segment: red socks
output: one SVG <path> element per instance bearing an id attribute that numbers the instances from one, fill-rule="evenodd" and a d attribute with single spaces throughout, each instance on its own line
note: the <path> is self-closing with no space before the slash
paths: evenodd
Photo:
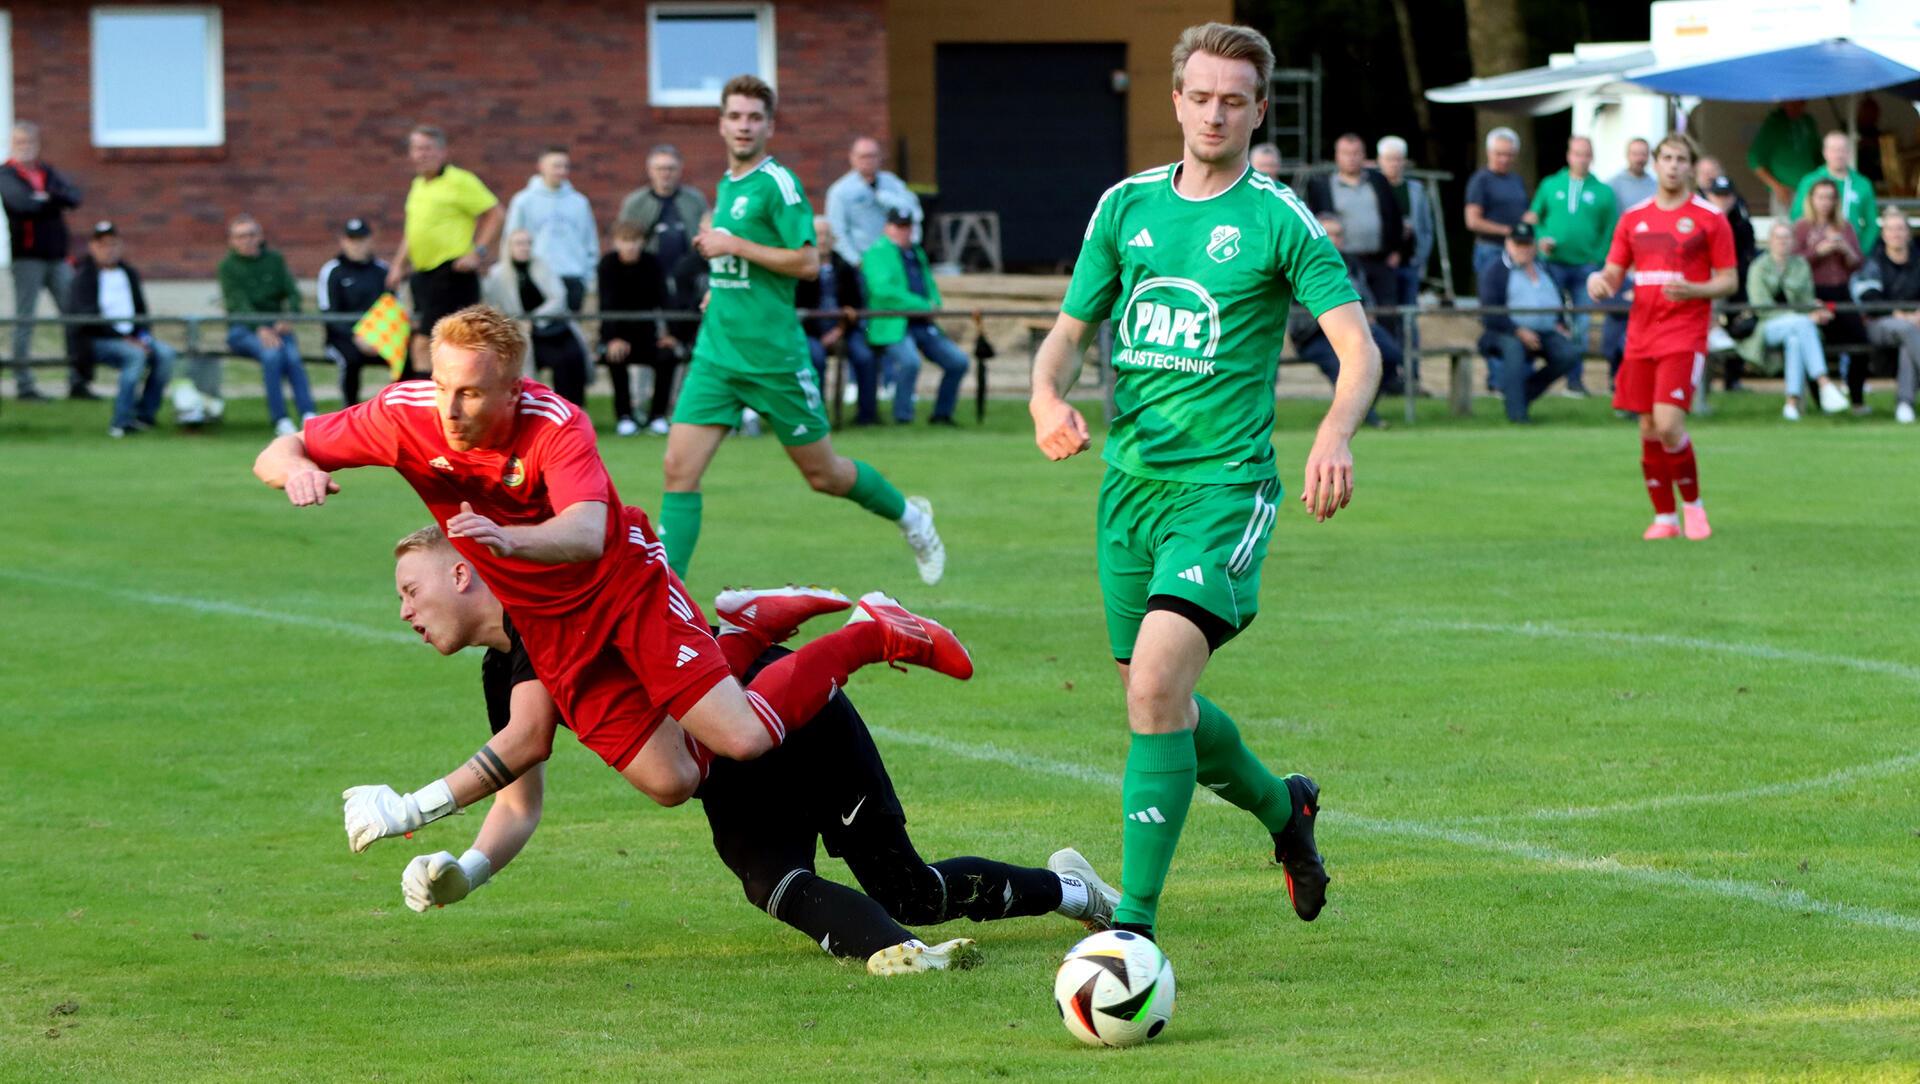
<path id="1" fill-rule="evenodd" d="M 798 728 L 813 718 L 854 671 L 884 658 L 883 632 L 878 622 L 858 622 L 818 638 L 762 670 L 747 688 L 748 699 L 776 744 L 781 743 L 789 730 Z M 746 637 L 728 636 L 720 640 L 741 639 Z"/>
<path id="2" fill-rule="evenodd" d="M 1695 453 L 1689 437 L 1684 437 L 1682 446 L 1676 450 L 1665 450 L 1668 473 L 1679 492 L 1681 500 L 1690 504 L 1699 501 L 1700 497 Z"/>
<path id="3" fill-rule="evenodd" d="M 1672 467 L 1669 455 L 1658 440 L 1642 439 L 1642 466 L 1648 492 L 1656 513 L 1663 515 L 1674 515 L 1677 510 L 1673 489 Z M 1691 463 L 1691 453 L 1689 449 L 1687 462 Z"/>

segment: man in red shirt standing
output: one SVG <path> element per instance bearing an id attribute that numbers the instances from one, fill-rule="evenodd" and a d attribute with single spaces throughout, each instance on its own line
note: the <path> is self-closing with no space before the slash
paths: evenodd
<path id="1" fill-rule="evenodd" d="M 666 563 L 665 553 L 643 511 L 623 505 L 601 460 L 586 416 L 551 390 L 520 375 L 527 341 L 513 321 L 486 306 L 471 306 L 442 319 L 432 330 L 432 380 L 394 383 L 373 400 L 309 421 L 303 432 L 275 438 L 255 462 L 255 474 L 299 507 L 321 505 L 339 489 L 330 472 L 354 466 L 391 466 L 412 485 L 461 554 L 499 598 L 524 641 L 535 671 L 580 740 L 641 789 L 667 805 L 685 799 L 699 779 L 684 741 L 648 741 L 671 718 L 718 756 L 749 761 L 781 743 L 788 728 L 811 718 L 852 671 L 876 661 L 912 662 L 964 679 L 972 673 L 965 650 L 948 630 L 893 605 L 862 608 L 867 617 L 769 666 L 745 689 L 734 679 L 704 617 Z M 457 809 L 451 789 L 440 779 L 405 796 L 382 787 L 372 799 L 389 836 L 410 830 Z"/>
<path id="2" fill-rule="evenodd" d="M 1600 302 L 1620 291 L 1628 267 L 1632 267 L 1634 291 L 1624 360 L 1617 377 L 1614 407 L 1639 415 L 1643 474 L 1656 513 L 1643 537 L 1648 540 L 1678 537 L 1683 531 L 1690 540 L 1704 540 L 1712 534 L 1701 499 L 1695 454 L 1685 422 L 1703 375 L 1712 300 L 1730 295 L 1737 287 L 1737 267 L 1731 229 L 1717 208 L 1694 193 L 1691 174 L 1699 151 L 1690 136 L 1674 132 L 1660 142 L 1655 151 L 1656 195 L 1624 211 L 1616 225 L 1606 265 L 1588 279 L 1589 294 Z M 1677 510 L 1674 493 L 1676 486 L 1684 508 Z"/>

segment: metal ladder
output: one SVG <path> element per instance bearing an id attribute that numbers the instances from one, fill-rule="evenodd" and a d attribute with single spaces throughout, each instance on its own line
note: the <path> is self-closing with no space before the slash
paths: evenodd
<path id="1" fill-rule="evenodd" d="M 1316 161 L 1320 158 L 1320 134 L 1322 71 L 1320 58 L 1316 52 L 1310 68 L 1286 68 L 1274 70 L 1270 77 L 1269 104 L 1265 138 L 1279 147 L 1284 164 L 1293 165 Z"/>

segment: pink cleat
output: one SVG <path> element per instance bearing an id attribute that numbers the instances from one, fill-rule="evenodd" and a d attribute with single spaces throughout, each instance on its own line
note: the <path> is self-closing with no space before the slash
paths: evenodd
<path id="1" fill-rule="evenodd" d="M 898 667 L 902 663 L 912 663 L 960 680 L 967 680 L 973 675 L 973 665 L 968 651 L 953 633 L 937 622 L 912 613 L 891 597 L 877 591 L 861 596 L 858 608 L 849 620 L 849 625 L 873 620 L 881 626 L 886 661 Z"/>
<path id="2" fill-rule="evenodd" d="M 853 604 L 846 596 L 830 588 L 791 585 L 774 589 L 726 589 L 715 597 L 715 612 L 723 623 L 758 633 L 772 643 L 780 643 L 792 637 L 800 625 L 814 617 L 847 609 Z"/>
<path id="3" fill-rule="evenodd" d="M 1688 540 L 1704 540 L 1710 537 L 1712 533 L 1703 505 L 1683 505 L 1684 530 L 1685 536 Z"/>
<path id="4" fill-rule="evenodd" d="M 1647 528 L 1643 536 L 1643 540 L 1658 540 L 1676 538 L 1681 535 L 1681 529 L 1678 524 L 1668 523 L 1657 520 Z"/>

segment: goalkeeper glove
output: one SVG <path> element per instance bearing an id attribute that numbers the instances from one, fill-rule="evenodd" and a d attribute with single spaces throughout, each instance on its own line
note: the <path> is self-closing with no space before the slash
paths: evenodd
<path id="1" fill-rule="evenodd" d="M 447 851 L 414 857 L 403 873 L 402 884 L 405 903 L 412 910 L 423 913 L 432 906 L 443 906 L 460 901 L 490 878 L 492 868 L 488 856 L 476 849 L 470 849 L 457 860 Z"/>
<path id="2" fill-rule="evenodd" d="M 457 811 L 450 789 L 443 779 L 432 782 L 415 793 L 399 794 L 386 785 L 353 787 L 343 792 L 345 828 L 351 850 L 360 853 L 378 839 L 409 833 L 435 820 Z"/>

